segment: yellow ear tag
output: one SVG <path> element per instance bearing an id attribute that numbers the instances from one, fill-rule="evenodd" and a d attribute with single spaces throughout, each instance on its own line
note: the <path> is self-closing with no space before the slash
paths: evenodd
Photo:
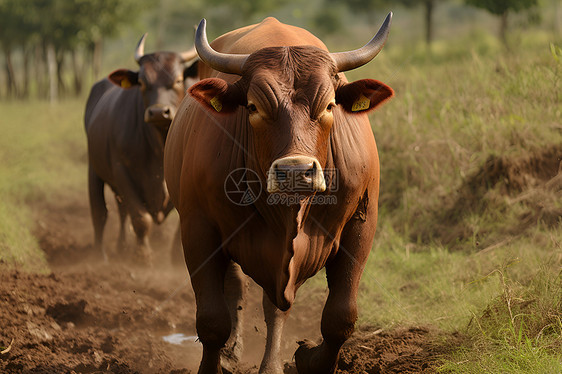
<path id="1" fill-rule="evenodd" d="M 211 106 L 218 112 L 220 112 L 222 109 L 222 103 L 218 96 L 217 96 L 210 100 L 210 102 Z"/>
<path id="2" fill-rule="evenodd" d="M 132 85 L 130 81 L 126 78 L 120 81 L 122 82 L 120 84 L 122 88 L 126 89 L 131 87 Z"/>
<path id="3" fill-rule="evenodd" d="M 351 110 L 354 112 L 359 111 L 365 110 L 369 108 L 370 104 L 370 100 L 366 97 L 363 95 L 361 95 L 354 103 Z"/>

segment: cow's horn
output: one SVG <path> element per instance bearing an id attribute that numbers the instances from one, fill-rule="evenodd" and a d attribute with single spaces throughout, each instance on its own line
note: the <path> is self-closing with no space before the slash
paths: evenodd
<path id="1" fill-rule="evenodd" d="M 135 61 L 139 64 L 141 59 L 144 55 L 144 47 L 145 39 L 147 35 L 147 33 L 145 33 L 141 38 L 139 42 L 135 51 Z"/>
<path id="2" fill-rule="evenodd" d="M 190 49 L 191 50 L 185 51 L 180 53 L 180 55 L 182 62 L 188 62 L 192 60 L 198 56 L 195 46 Z"/>
<path id="3" fill-rule="evenodd" d="M 242 68 L 249 55 L 243 54 L 227 54 L 215 51 L 208 43 L 206 32 L 206 20 L 202 19 L 197 29 L 195 39 L 195 46 L 199 56 L 202 61 L 214 69 L 221 72 L 231 74 L 242 75 Z"/>
<path id="4" fill-rule="evenodd" d="M 352 51 L 333 53 L 331 55 L 336 64 L 338 71 L 342 72 L 354 69 L 366 64 L 374 58 L 382 49 L 389 35 L 392 16 L 392 11 L 387 16 L 376 35 L 364 46 L 358 49 Z"/>

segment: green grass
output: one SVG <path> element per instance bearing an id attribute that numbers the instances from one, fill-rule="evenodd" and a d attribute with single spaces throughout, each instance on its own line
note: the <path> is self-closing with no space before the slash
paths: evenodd
<path id="1" fill-rule="evenodd" d="M 554 274 L 551 268 L 542 266 L 532 280 L 523 284 L 515 281 L 503 271 L 497 270 L 494 275 L 501 281 L 502 293 L 492 300 L 482 314 L 473 316 L 467 330 L 471 339 L 467 346 L 460 347 L 439 368 L 441 372 L 458 373 L 506 372 L 513 373 L 555 373 L 562 372 L 562 292 L 562 273 Z"/>
<path id="2" fill-rule="evenodd" d="M 372 253 L 365 270 L 360 290 L 360 322 L 386 328 L 407 325 L 432 325 L 450 333 L 461 332 L 464 342 L 446 357 L 440 357 L 439 371 L 457 373 L 562 373 L 562 200 L 561 189 L 537 175 L 548 165 L 550 178 L 556 174 L 560 156 L 562 149 L 562 63 L 556 47 L 562 42 L 539 33 L 535 39 L 524 37 L 517 53 L 507 53 L 487 37 L 478 44 L 467 40 L 452 46 L 438 43 L 429 56 L 417 48 L 409 52 L 395 50 L 350 78 L 370 77 L 382 80 L 396 90 L 396 98 L 371 116 L 381 161 L 381 187 L 379 225 Z M 482 173 L 490 161 L 503 167 L 496 180 Z"/>
<path id="3" fill-rule="evenodd" d="M 85 182 L 86 151 L 82 117 L 85 99 L 70 100 L 51 105 L 45 102 L 6 102 L 0 103 L 3 133 L 0 139 L 0 197 L 0 261 L 25 271 L 48 271 L 44 253 L 40 250 L 37 240 L 33 235 L 35 224 L 30 206 L 43 202 L 53 202 L 78 192 Z"/>

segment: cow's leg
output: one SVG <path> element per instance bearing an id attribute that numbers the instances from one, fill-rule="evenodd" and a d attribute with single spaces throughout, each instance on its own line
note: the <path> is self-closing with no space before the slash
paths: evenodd
<path id="1" fill-rule="evenodd" d="M 225 279 L 224 291 L 232 322 L 232 329 L 228 340 L 225 347 L 222 351 L 223 366 L 228 369 L 234 369 L 239 363 L 242 355 L 243 347 L 242 331 L 243 315 L 245 311 L 246 305 L 245 295 L 249 286 L 249 282 L 247 278 L 243 273 L 239 265 L 231 261 L 228 266 Z"/>
<path id="2" fill-rule="evenodd" d="M 91 166 L 88 167 L 88 183 L 90 206 L 92 220 L 94 228 L 94 249 L 103 256 L 104 261 L 108 260 L 107 254 L 103 245 L 103 237 L 104 229 L 107 219 L 107 210 L 104 193 L 104 183 L 102 179 L 97 176 Z"/>
<path id="3" fill-rule="evenodd" d="M 152 250 L 149 241 L 149 237 L 153 224 L 152 217 L 143 207 L 139 209 L 137 205 L 137 209 L 130 210 L 131 217 L 131 221 L 137 240 L 137 253 L 140 261 L 149 265 L 152 265 Z"/>
<path id="4" fill-rule="evenodd" d="M 149 242 L 149 236 L 153 223 L 152 217 L 147 210 L 133 183 L 128 176 L 127 170 L 119 166 L 114 173 L 116 177 L 116 183 L 119 187 L 119 195 L 121 196 L 129 214 L 134 231 L 136 235 L 137 242 L 135 255 L 139 257 L 140 262 L 150 265 L 152 264 L 152 251 Z"/>
<path id="5" fill-rule="evenodd" d="M 326 272 L 329 290 L 329 294 L 323 311 L 321 323 L 321 332 L 324 340 L 319 346 L 308 342 L 302 343 L 295 353 L 296 366 L 299 374 L 330 374 L 335 372 L 340 349 L 343 344 L 352 334 L 357 316 L 357 295 L 360 279 L 371 248 L 375 231 L 376 219 L 376 204 L 371 204 L 370 210 L 367 214 L 367 220 L 352 218 L 343 230 L 338 254 L 326 264 Z"/>
<path id="6" fill-rule="evenodd" d="M 231 333 L 231 319 L 224 292 L 225 276 L 230 260 L 225 257 L 221 249 L 220 234 L 211 228 L 211 225 L 205 223 L 202 218 L 196 217 L 191 220 L 182 220 L 182 239 L 187 266 L 189 271 L 197 305 L 196 320 L 196 327 L 198 336 L 203 346 L 203 353 L 198 374 L 222 374 L 220 363 L 220 353 Z"/>
<path id="7" fill-rule="evenodd" d="M 267 330 L 266 345 L 264 355 L 259 370 L 259 374 L 282 374 L 283 372 L 279 355 L 282 335 L 285 322 L 289 314 L 289 310 L 285 311 L 282 311 L 275 306 L 264 291 L 262 303 Z"/>
<path id="8" fill-rule="evenodd" d="M 117 244 L 118 250 L 122 252 L 126 250 L 127 244 L 126 220 L 128 214 L 127 209 L 124 203 L 122 197 L 115 193 L 115 198 L 118 208 L 120 223 L 119 235 Z"/>

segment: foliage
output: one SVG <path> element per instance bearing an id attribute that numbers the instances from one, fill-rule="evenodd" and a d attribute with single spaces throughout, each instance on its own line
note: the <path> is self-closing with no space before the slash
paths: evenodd
<path id="1" fill-rule="evenodd" d="M 532 7 L 538 6 L 538 0 L 513 0 L 515 1 L 507 0 L 465 0 L 467 4 L 482 8 L 495 15 L 500 16 L 500 23 L 499 36 L 505 47 L 509 48 L 509 44 L 507 39 L 508 19 L 509 12 L 517 12 L 528 9 Z M 534 17 L 538 23 L 539 18 L 537 13 Z"/>
<path id="2" fill-rule="evenodd" d="M 63 81 L 62 76 L 65 53 L 70 52 L 75 53 L 80 47 L 84 53 L 92 53 L 96 45 L 100 44 L 103 38 L 115 35 L 120 26 L 133 23 L 142 9 L 144 1 L 122 0 L 75 0 L 71 1 L 61 0 L 29 0 L 25 1 L 13 0 L 0 0 L 0 21 L 2 28 L 0 35 L 0 43 L 3 47 L 7 61 L 13 49 L 21 48 L 25 57 L 28 58 L 30 50 L 35 50 L 36 60 L 46 60 L 46 64 L 53 63 L 46 58 L 49 48 L 54 49 L 56 56 L 58 77 L 50 76 L 51 81 L 58 79 L 59 87 Z M 74 59 L 75 79 L 79 80 L 83 71 L 79 71 Z M 10 72 L 10 84 L 15 85 L 16 73 Z M 24 69 L 26 85 L 29 80 L 29 73 L 27 65 Z M 41 67 L 35 64 L 36 76 L 42 76 Z M 92 59 L 84 56 L 85 63 Z M 11 60 L 6 62 L 11 66 Z M 28 92 L 28 86 L 23 89 Z M 50 69 L 51 75 L 54 69 Z"/>
<path id="3" fill-rule="evenodd" d="M 509 11 L 518 12 L 532 7 L 538 5 L 538 0 L 466 0 L 466 3 L 486 10 L 493 14 L 497 15 L 501 15 Z"/>

